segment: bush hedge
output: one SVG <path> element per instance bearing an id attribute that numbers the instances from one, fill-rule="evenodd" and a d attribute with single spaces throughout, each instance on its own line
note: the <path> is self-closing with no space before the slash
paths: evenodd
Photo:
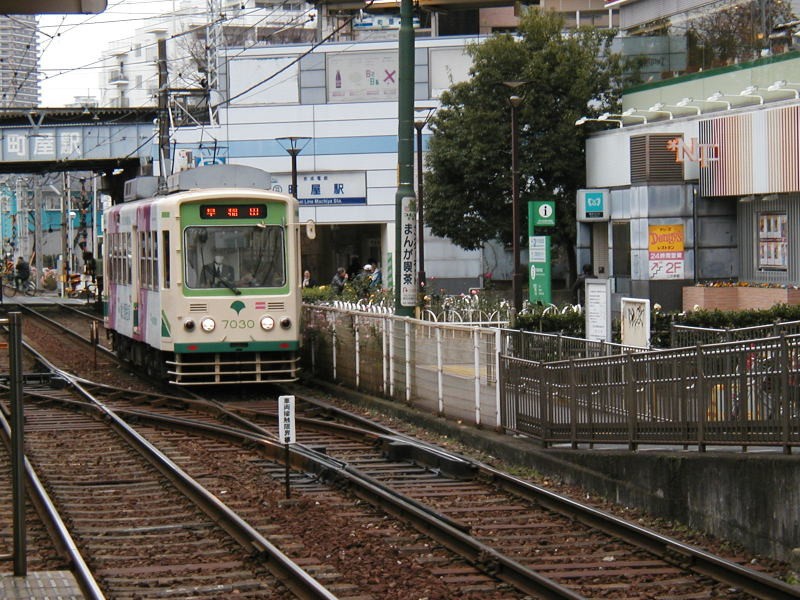
<path id="1" fill-rule="evenodd" d="M 670 344 L 670 329 L 672 324 L 715 329 L 740 328 L 790 321 L 800 321 L 800 305 L 777 304 L 769 309 L 727 311 L 702 309 L 688 312 L 663 312 L 656 303 L 651 310 L 651 346 L 658 348 L 667 348 Z M 517 316 L 517 328 L 522 330 L 549 333 L 560 333 L 567 336 L 585 338 L 585 316 L 580 308 L 565 303 L 562 307 L 538 305 Z M 391 304 L 391 296 L 388 290 L 360 290 L 349 284 L 338 297 L 328 285 L 303 290 L 303 301 L 308 303 L 327 302 L 338 299 L 356 302 L 363 299 L 368 302 Z M 487 304 L 500 301 L 487 294 L 476 304 L 475 299 L 466 297 L 472 306 L 487 310 L 491 308 Z M 616 319 L 612 326 L 612 341 L 620 342 L 620 322 Z M 442 303 L 440 298 L 426 298 L 432 310 Z"/>
<path id="2" fill-rule="evenodd" d="M 767 309 L 728 311 L 700 309 L 695 311 L 667 313 L 662 311 L 657 304 L 651 311 L 651 346 L 661 348 L 670 347 L 670 328 L 672 324 L 715 329 L 738 328 L 773 324 L 777 322 L 800 321 L 800 305 L 779 304 Z M 549 310 L 544 307 L 538 307 L 529 313 L 518 316 L 517 327 L 522 330 L 562 334 L 581 338 L 585 336 L 585 315 L 567 306 L 559 310 Z M 616 319 L 612 326 L 612 341 L 620 342 L 620 324 Z"/>

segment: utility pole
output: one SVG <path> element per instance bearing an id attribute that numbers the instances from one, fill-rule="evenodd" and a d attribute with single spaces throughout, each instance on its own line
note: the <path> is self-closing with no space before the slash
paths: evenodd
<path id="1" fill-rule="evenodd" d="M 61 255 L 62 255 L 60 280 L 61 282 L 61 297 L 66 297 L 66 293 L 68 284 L 69 270 L 68 245 L 69 194 L 68 177 L 66 172 L 62 172 L 62 188 L 61 211 L 62 220 L 61 225 Z"/>
<path id="2" fill-rule="evenodd" d="M 207 99 L 209 110 L 209 117 L 212 125 L 217 124 L 219 96 L 219 49 L 223 41 L 222 25 L 219 19 L 221 12 L 220 0 L 207 0 L 208 18 L 206 53 L 206 75 Z"/>
<path id="3" fill-rule="evenodd" d="M 34 217 L 34 242 L 33 246 L 35 251 L 35 265 L 37 276 L 41 277 L 43 270 L 43 222 L 44 212 L 42 202 L 41 186 L 37 176 L 33 175 L 33 181 L 34 197 L 33 201 Z"/>
<path id="4" fill-rule="evenodd" d="M 414 126 L 413 122 L 414 100 L 414 63 L 415 45 L 413 25 L 413 0 L 401 0 L 400 8 L 399 55 L 398 102 L 398 187 L 395 199 L 395 251 L 393 263 L 394 281 L 395 315 L 404 316 L 412 316 L 417 302 L 417 233 L 416 229 L 417 215 L 416 198 L 414 190 L 414 167 L 413 163 L 414 147 Z"/>
<path id="5" fill-rule="evenodd" d="M 159 91 L 158 102 L 159 124 L 159 162 L 160 168 L 159 173 L 161 177 L 161 185 L 166 187 L 166 176 L 171 173 L 172 169 L 171 167 L 169 133 L 170 130 L 168 104 L 169 99 L 166 39 L 159 39 L 157 44 L 158 58 L 158 79 Z"/>

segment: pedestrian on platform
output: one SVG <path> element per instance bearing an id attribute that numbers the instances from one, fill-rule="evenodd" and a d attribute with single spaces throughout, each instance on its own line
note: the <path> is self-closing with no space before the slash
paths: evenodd
<path id="1" fill-rule="evenodd" d="M 382 272 L 377 262 L 374 258 L 370 258 L 368 262 L 371 266 L 370 287 L 376 289 L 380 289 L 382 286 Z"/>
<path id="2" fill-rule="evenodd" d="M 353 284 L 356 294 L 359 298 L 368 298 L 372 280 L 373 268 L 371 264 L 367 263 L 362 268 L 360 272 L 356 277 Z"/>
<path id="3" fill-rule="evenodd" d="M 31 271 L 29 263 L 25 260 L 23 256 L 19 256 L 15 269 L 15 275 L 14 279 L 17 290 L 24 289 L 24 287 L 31 275 Z"/>
<path id="4" fill-rule="evenodd" d="M 344 288 L 348 280 L 348 273 L 344 267 L 339 267 L 333 277 L 331 282 L 331 286 L 333 290 L 336 295 L 341 295 Z"/>
<path id="5" fill-rule="evenodd" d="M 95 278 L 96 268 L 96 261 L 91 251 L 83 251 L 84 273 L 90 281 L 94 282 Z"/>
<path id="6" fill-rule="evenodd" d="M 310 270 L 305 270 L 303 274 L 302 287 L 307 288 L 316 287 L 317 283 L 315 279 L 312 276 Z"/>

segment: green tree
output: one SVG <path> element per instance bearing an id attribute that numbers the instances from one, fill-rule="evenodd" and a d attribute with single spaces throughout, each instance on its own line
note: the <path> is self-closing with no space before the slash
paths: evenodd
<path id="1" fill-rule="evenodd" d="M 517 35 L 500 34 L 468 48 L 473 60 L 469 80 L 455 84 L 441 95 L 441 106 L 432 119 L 432 135 L 427 160 L 425 208 L 426 222 L 436 235 L 448 238 L 464 249 L 478 249 L 487 240 L 498 239 L 508 243 L 512 232 L 510 97 L 513 93 L 524 98 L 518 109 L 521 232 L 527 233 L 527 200 L 555 200 L 557 208 L 557 222 L 552 241 L 566 252 L 574 274 L 575 200 L 577 190 L 585 185 L 584 128 L 574 125 L 577 119 L 617 108 L 623 82 L 623 58 L 609 50 L 615 31 L 583 28 L 565 33 L 563 20 L 555 13 L 532 10 L 521 19 Z M 512 92 L 503 82 L 522 81 L 526 82 Z"/>
<path id="2" fill-rule="evenodd" d="M 735 2 L 716 2 L 698 8 L 686 25 L 680 25 L 673 28 L 678 34 L 682 28 L 686 27 L 689 65 L 691 72 L 703 68 L 724 66 L 758 58 L 764 48 L 769 48 L 769 40 L 765 36 L 776 27 L 796 20 L 791 4 L 780 0 L 742 0 Z"/>

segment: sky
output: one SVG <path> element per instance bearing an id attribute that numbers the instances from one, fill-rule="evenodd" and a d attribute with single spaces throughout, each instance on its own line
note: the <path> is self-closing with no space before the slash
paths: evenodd
<path id="1" fill-rule="evenodd" d="M 135 29 L 146 24 L 146 18 L 169 12 L 180 6 L 179 0 L 108 0 L 108 8 L 102 13 L 94 15 L 39 15 L 40 40 L 41 107 L 60 107 L 74 102 L 74 97 L 92 95 L 99 99 L 99 67 L 102 53 L 112 41 L 130 37 Z"/>

